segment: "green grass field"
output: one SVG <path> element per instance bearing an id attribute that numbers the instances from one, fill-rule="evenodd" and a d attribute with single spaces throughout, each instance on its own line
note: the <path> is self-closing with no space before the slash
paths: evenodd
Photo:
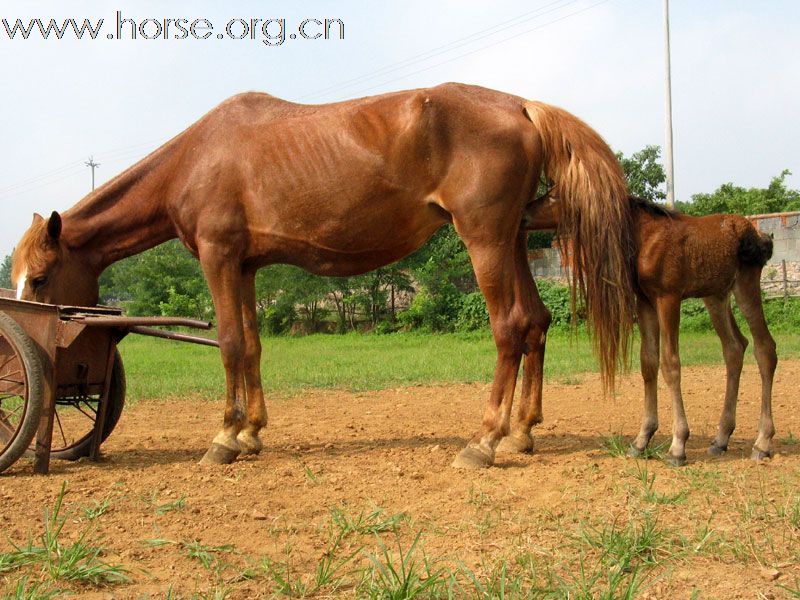
<path id="1" fill-rule="evenodd" d="M 408 333 L 385 335 L 315 335 L 297 338 L 281 337 L 263 339 L 262 371 L 265 389 L 271 398 L 291 396 L 303 389 L 314 388 L 360 391 L 402 386 L 459 382 L 487 382 L 491 380 L 495 359 L 494 343 L 489 333 L 432 335 Z M 220 399 L 224 388 L 223 370 L 217 349 L 131 335 L 120 346 L 127 375 L 129 400 L 185 396 L 207 399 Z M 587 336 L 556 333 L 548 337 L 545 371 L 546 379 L 569 383 L 579 383 L 581 373 L 598 371 Z M 680 337 L 683 365 L 722 363 L 719 339 L 712 333 L 684 332 Z M 776 336 L 780 359 L 800 356 L 800 335 L 779 332 Z M 634 368 L 638 368 L 638 341 L 634 346 Z M 751 348 L 746 360 L 753 361 Z"/>

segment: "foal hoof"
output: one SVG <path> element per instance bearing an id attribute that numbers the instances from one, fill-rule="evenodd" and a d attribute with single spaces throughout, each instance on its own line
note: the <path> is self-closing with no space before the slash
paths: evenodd
<path id="1" fill-rule="evenodd" d="M 241 450 L 241 456 L 254 455 L 258 455 L 263 448 L 263 444 L 258 436 L 249 433 L 241 432 L 237 437 L 237 441 Z"/>
<path id="2" fill-rule="evenodd" d="M 516 453 L 533 453 L 534 445 L 532 435 L 520 432 L 515 432 L 503 438 L 500 442 L 496 450 L 497 452 Z"/>
<path id="3" fill-rule="evenodd" d="M 772 458 L 773 454 L 771 450 L 767 451 L 763 451 L 756 447 L 753 447 L 752 453 L 751 455 L 751 459 L 757 461 L 761 461 Z"/>
<path id="4" fill-rule="evenodd" d="M 214 442 L 200 461 L 200 464 L 208 465 L 209 464 L 214 464 L 218 465 L 231 464 L 241 452 L 237 449 L 233 449 Z"/>
<path id="5" fill-rule="evenodd" d="M 485 450 L 479 447 L 467 446 L 457 456 L 452 465 L 454 468 L 465 469 L 480 469 L 492 466 L 494 459 L 494 453 L 488 455 Z"/>
<path id="6" fill-rule="evenodd" d="M 632 444 L 631 444 L 627 452 L 627 456 L 633 458 L 639 458 L 643 456 L 645 449 L 639 449 Z"/>
<path id="7" fill-rule="evenodd" d="M 714 456 L 721 456 L 727 451 L 727 447 L 721 447 L 712 442 L 707 451 L 709 455 Z"/>
<path id="8" fill-rule="evenodd" d="M 665 463 L 673 467 L 680 467 L 685 466 L 687 461 L 685 456 L 679 457 L 674 456 L 667 453 L 664 458 Z"/>

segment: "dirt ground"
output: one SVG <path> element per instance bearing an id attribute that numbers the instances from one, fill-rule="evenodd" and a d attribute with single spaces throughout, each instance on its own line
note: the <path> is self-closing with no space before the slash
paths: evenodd
<path id="1" fill-rule="evenodd" d="M 749 459 L 758 419 L 760 382 L 754 365 L 744 367 L 737 428 L 728 455 L 714 460 L 704 452 L 716 428 L 724 385 L 724 367 L 684 368 L 684 397 L 691 430 L 687 466 L 676 470 L 658 460 L 640 461 L 612 455 L 603 448 L 610 435 L 622 433 L 628 443 L 640 424 L 642 385 L 637 375 L 624 378 L 615 397 L 603 397 L 596 374 L 581 376 L 578 384 L 546 383 L 544 423 L 535 429 L 536 451 L 530 455 L 499 454 L 495 468 L 476 472 L 457 471 L 449 465 L 478 424 L 489 387 L 483 384 L 412 387 L 356 394 L 337 391 L 310 391 L 292 399 L 271 403 L 263 453 L 226 467 L 202 467 L 197 464 L 221 421 L 222 405 L 185 399 L 143 401 L 126 409 L 116 430 L 103 447 L 103 462 L 54 462 L 50 476 L 34 476 L 29 461 L 22 460 L 0 477 L 1 525 L 4 551 L 42 533 L 43 509 L 52 507 L 64 480 L 68 483 L 62 513 L 70 516 L 62 534 L 66 543 L 87 531 L 85 539 L 105 549 L 102 560 L 127 567 L 131 582 L 101 587 L 66 582 L 54 584 L 88 598 L 207 597 L 252 598 L 280 595 L 277 571 L 308 585 L 330 545 L 334 511 L 356 518 L 383 508 L 380 519 L 403 513 L 395 532 L 356 532 L 345 541 L 356 555 L 349 566 L 370 566 L 366 551 L 381 557 L 381 543 L 406 550 L 421 531 L 416 555 L 460 566 L 487 580 L 505 560 L 511 573 L 528 559 L 534 569 L 555 571 L 565 586 L 576 579 L 582 561 L 603 571 L 602 553 L 587 542 L 589 532 L 640 522 L 643 512 L 654 513 L 662 540 L 643 565 L 639 598 L 787 598 L 800 577 L 799 453 L 800 413 L 796 408 L 800 361 L 781 362 L 775 383 L 776 458 L 759 465 Z M 662 382 L 658 444 L 668 440 L 671 421 L 669 402 Z M 339 590 L 318 590 L 316 596 L 358 596 L 352 573 Z M 0 583 L 9 591 L 21 573 L 0 573 Z M 189 550 L 205 548 L 206 564 Z M 105 511 L 87 512 L 107 500 Z"/>

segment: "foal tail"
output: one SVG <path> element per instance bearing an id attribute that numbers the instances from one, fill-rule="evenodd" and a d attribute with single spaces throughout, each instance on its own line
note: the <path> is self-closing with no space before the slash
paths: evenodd
<path id="1" fill-rule="evenodd" d="M 555 186 L 554 196 L 559 198 L 558 231 L 561 250 L 571 258 L 572 312 L 576 312 L 576 298 L 581 296 L 586 308 L 595 351 L 599 361 L 604 387 L 613 389 L 617 368 L 627 369 L 629 365 L 629 346 L 635 315 L 635 303 L 633 276 L 634 256 L 633 225 L 626 181 L 615 155 L 599 135 L 585 123 L 562 109 L 539 102 L 525 102 L 525 111 L 536 128 L 544 149 L 544 174 Z"/>
<path id="2" fill-rule="evenodd" d="M 752 266 L 763 267 L 771 257 L 773 252 L 773 240 L 770 235 L 757 231 L 753 225 L 748 222 L 748 227 L 740 238 L 737 256 L 740 265 L 745 266 Z"/>

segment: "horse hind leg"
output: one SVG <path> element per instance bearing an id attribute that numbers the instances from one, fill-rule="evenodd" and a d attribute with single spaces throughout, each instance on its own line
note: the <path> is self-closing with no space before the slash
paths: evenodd
<path id="1" fill-rule="evenodd" d="M 743 364 L 744 353 L 747 346 L 747 340 L 742 334 L 735 322 L 730 305 L 730 299 L 729 295 L 723 298 L 709 297 L 703 299 L 712 321 L 715 330 L 721 341 L 723 354 L 726 366 L 726 389 L 723 409 L 721 414 L 717 433 L 708 450 L 710 455 L 720 455 L 726 451 L 728 447 L 729 440 L 736 426 L 736 411 L 741 372 Z"/>
<path id="2" fill-rule="evenodd" d="M 268 418 L 261 378 L 261 345 L 258 326 L 255 289 L 255 279 L 257 270 L 253 268 L 244 271 L 242 279 L 242 314 L 244 341 L 244 372 L 247 403 L 247 423 L 236 437 L 243 455 L 258 455 L 264 446 L 259 436 L 260 430 L 267 424 Z"/>
<path id="3" fill-rule="evenodd" d="M 775 429 L 772 414 L 772 388 L 777 361 L 776 344 L 768 329 L 762 306 L 760 283 L 761 267 L 752 267 L 741 270 L 734 287 L 734 293 L 739 308 L 747 321 L 754 341 L 754 351 L 762 383 L 762 396 L 758 435 L 752 451 L 752 459 L 761 460 L 772 456 L 773 452 L 772 440 L 775 433 Z"/>
<path id="4" fill-rule="evenodd" d="M 659 326 L 657 313 L 651 303 L 645 298 L 639 298 L 637 304 L 638 320 L 641 338 L 640 355 L 641 372 L 644 385 L 644 412 L 639 433 L 631 444 L 628 455 L 637 458 L 643 454 L 658 427 L 657 401 L 657 383 L 659 364 Z"/>
<path id="5" fill-rule="evenodd" d="M 201 464 L 228 464 L 234 461 L 241 451 L 237 436 L 245 425 L 245 413 L 244 409 L 245 393 L 243 364 L 244 346 L 244 337 L 242 317 L 242 300 L 241 296 L 242 276 L 240 263 L 227 256 L 225 248 L 209 245 L 200 248 L 200 260 L 214 302 L 218 325 L 220 351 L 226 375 L 226 404 L 222 429 L 213 440 L 208 450 L 201 460 Z"/>
<path id="6" fill-rule="evenodd" d="M 531 431 L 533 426 L 542 422 L 543 418 L 542 402 L 543 380 L 543 370 L 547 333 L 551 320 L 551 314 L 541 300 L 534 281 L 530 316 L 531 324 L 525 342 L 525 357 L 523 363 L 522 389 L 516 419 L 511 427 L 511 433 L 502 439 L 496 451 L 530 453 L 535 448 Z"/>
<path id="7" fill-rule="evenodd" d="M 455 468 L 482 468 L 493 465 L 497 445 L 509 431 L 511 407 L 524 344 L 530 325 L 530 312 L 528 304 L 533 296 L 533 280 L 527 265 L 522 269 L 522 260 L 517 255 L 524 252 L 524 234 L 520 233 L 515 246 L 510 239 L 508 244 L 466 242 L 479 285 L 486 299 L 493 334 L 497 349 L 497 360 L 493 382 L 480 429 L 452 463 Z"/>
<path id="8" fill-rule="evenodd" d="M 681 366 L 680 362 L 678 338 L 680 314 L 680 296 L 667 296 L 658 299 L 656 306 L 661 336 L 661 368 L 663 376 L 672 397 L 673 421 L 673 438 L 668 454 L 665 458 L 666 462 L 673 466 L 683 466 L 686 462 L 685 446 L 690 433 L 683 403 L 681 389 Z"/>

